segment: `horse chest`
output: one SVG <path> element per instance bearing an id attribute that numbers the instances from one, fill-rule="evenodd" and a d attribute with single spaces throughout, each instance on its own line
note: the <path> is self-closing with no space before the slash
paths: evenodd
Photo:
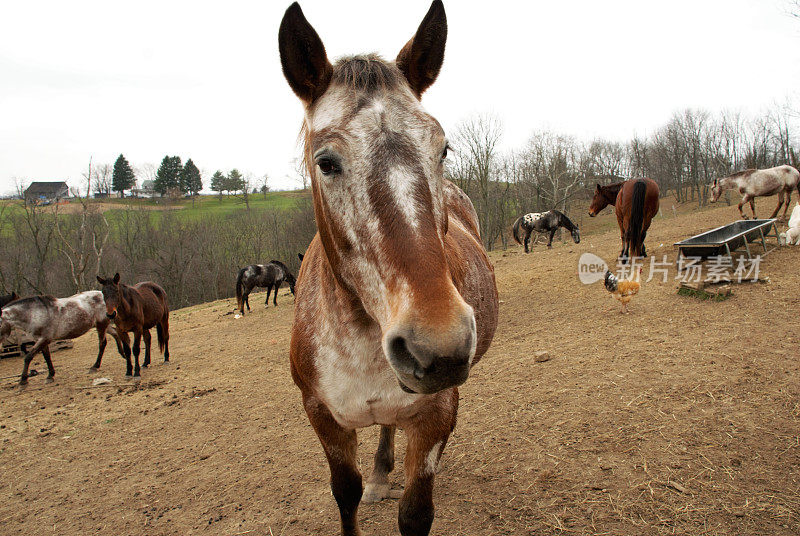
<path id="1" fill-rule="evenodd" d="M 407 393 L 400 389 L 398 382 L 387 361 L 378 342 L 352 341 L 352 345 L 338 340 L 335 344 L 319 344 L 316 357 L 317 379 L 317 393 L 331 412 L 336 421 L 345 428 L 359 428 L 377 424 L 393 425 L 407 415 L 410 408 L 422 395 Z"/>

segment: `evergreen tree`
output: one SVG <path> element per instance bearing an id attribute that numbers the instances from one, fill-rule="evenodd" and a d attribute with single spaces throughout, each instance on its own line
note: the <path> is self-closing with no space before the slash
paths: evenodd
<path id="1" fill-rule="evenodd" d="M 135 174 L 129 163 L 122 154 L 120 154 L 114 165 L 112 177 L 112 189 L 120 193 L 122 198 L 124 196 L 124 190 L 132 188 L 135 184 Z"/>
<path id="2" fill-rule="evenodd" d="M 218 192 L 220 196 L 220 202 L 222 199 L 222 194 L 225 189 L 225 186 L 227 178 L 221 171 L 217 170 L 213 175 L 211 179 L 210 187 L 212 191 Z"/>
<path id="3" fill-rule="evenodd" d="M 202 178 L 199 170 L 191 159 L 188 159 L 182 170 L 181 177 L 181 190 L 183 194 L 190 193 L 195 196 L 203 189 Z"/>
<path id="4" fill-rule="evenodd" d="M 243 175 L 235 168 L 229 172 L 226 183 L 226 190 L 230 192 L 233 191 L 237 191 L 241 190 L 245 188 L 245 181 Z"/>
<path id="5" fill-rule="evenodd" d="M 179 189 L 181 183 L 182 165 L 180 156 L 169 157 L 171 156 L 165 156 L 160 165 L 154 181 L 154 190 L 162 196 L 166 195 L 168 191 L 175 189 Z"/>

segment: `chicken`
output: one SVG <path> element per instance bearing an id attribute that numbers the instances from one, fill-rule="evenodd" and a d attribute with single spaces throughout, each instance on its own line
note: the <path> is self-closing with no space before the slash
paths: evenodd
<path id="1" fill-rule="evenodd" d="M 638 293 L 640 289 L 640 282 L 632 280 L 619 280 L 611 271 L 606 271 L 604 283 L 606 288 L 615 298 L 621 302 L 622 306 L 621 313 L 628 313 L 628 304 L 634 295 Z M 641 267 L 638 273 L 641 274 Z"/>

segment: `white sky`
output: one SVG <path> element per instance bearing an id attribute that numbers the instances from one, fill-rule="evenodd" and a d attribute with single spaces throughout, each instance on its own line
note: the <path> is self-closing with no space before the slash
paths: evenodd
<path id="1" fill-rule="evenodd" d="M 291 160 L 298 155 L 297 137 L 303 110 L 283 78 L 278 57 L 277 30 L 288 1 L 229 2 L 151 1 L 44 1 L 4 2 L 0 50 L 0 193 L 13 190 L 13 177 L 31 180 L 66 180 L 75 187 L 90 161 L 112 164 L 120 152 L 136 167 L 148 162 L 157 166 L 165 154 L 192 158 L 203 172 L 206 187 L 214 170 L 237 168 L 257 176 L 268 174 L 272 188 L 296 188 Z M 622 140 L 651 132 L 681 108 L 736 109 L 754 113 L 796 97 L 800 85 L 800 20 L 788 17 L 786 0 L 641 0 L 483 1 L 445 0 L 450 30 L 444 66 L 436 84 L 423 97 L 423 105 L 449 130 L 473 113 L 493 113 L 504 123 L 504 148 L 521 147 L 534 130 L 546 128 L 588 139 L 600 137 Z M 427 0 L 407 0 L 402 2 L 302 0 L 301 7 L 322 38 L 331 59 L 347 54 L 376 51 L 391 60 L 414 32 L 431 3 Z"/>

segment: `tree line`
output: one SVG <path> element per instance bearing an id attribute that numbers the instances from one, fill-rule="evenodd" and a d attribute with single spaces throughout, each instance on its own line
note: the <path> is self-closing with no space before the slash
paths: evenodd
<path id="1" fill-rule="evenodd" d="M 521 214 L 557 209 L 569 215 L 577 200 L 583 200 L 592 195 L 595 183 L 606 184 L 636 177 L 650 177 L 658 183 L 663 196 L 673 196 L 677 203 L 694 202 L 701 206 L 708 202 L 710 186 L 714 179 L 745 169 L 797 164 L 796 132 L 789 109 L 776 107 L 759 115 L 749 116 L 739 112 L 712 113 L 704 110 L 689 109 L 676 113 L 663 125 L 647 136 L 634 136 L 626 141 L 596 139 L 586 142 L 570 135 L 544 130 L 535 131 L 523 146 L 509 150 L 501 151 L 502 123 L 492 116 L 479 115 L 462 122 L 450 138 L 455 152 L 448 165 L 448 175 L 472 200 L 478 214 L 483 240 L 488 249 L 508 246 L 510 224 Z"/>

